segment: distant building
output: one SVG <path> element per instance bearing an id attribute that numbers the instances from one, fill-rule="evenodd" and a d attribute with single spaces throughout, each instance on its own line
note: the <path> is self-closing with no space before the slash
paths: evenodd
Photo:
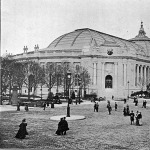
<path id="1" fill-rule="evenodd" d="M 112 97 L 112 95 L 116 98 L 122 98 L 126 97 L 133 92 L 141 89 L 142 84 L 144 90 L 148 81 L 150 84 L 150 38 L 147 37 L 143 27 L 143 23 L 141 21 L 141 26 L 138 34 L 134 39 L 127 40 L 104 33 L 87 28 L 79 29 L 69 33 L 62 35 L 53 41 L 48 47 L 40 50 L 38 45 L 35 44 L 34 51 L 28 52 L 28 48 L 24 46 L 24 53 L 12 56 L 10 56 L 14 59 L 21 60 L 33 60 L 38 61 L 41 65 L 45 66 L 49 62 L 56 62 L 58 63 L 63 62 L 67 62 L 71 63 L 75 66 L 81 65 L 88 69 L 91 77 L 91 84 L 89 85 L 89 89 L 87 89 L 87 93 L 97 93 L 98 97 Z"/>

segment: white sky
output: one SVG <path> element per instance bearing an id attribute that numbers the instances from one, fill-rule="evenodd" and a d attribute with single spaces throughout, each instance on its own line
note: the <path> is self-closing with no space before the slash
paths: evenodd
<path id="1" fill-rule="evenodd" d="M 1 56 L 6 52 L 14 54 L 18 54 L 23 52 L 23 47 L 27 45 L 29 50 L 27 51 L 33 51 L 35 44 L 38 44 L 40 48 L 45 48 L 54 40 L 58 37 L 66 33 L 71 32 L 77 29 L 84 28 L 90 28 L 102 32 L 126 39 L 134 38 L 138 33 L 140 26 L 141 21 L 143 21 L 145 31 L 147 36 L 150 37 L 150 0 L 1 0 Z"/>

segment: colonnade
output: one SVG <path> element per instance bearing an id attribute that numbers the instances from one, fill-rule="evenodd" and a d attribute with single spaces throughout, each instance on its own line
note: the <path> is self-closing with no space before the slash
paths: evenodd
<path id="1" fill-rule="evenodd" d="M 150 82 L 150 66 L 136 64 L 135 69 L 135 86 L 142 85 L 144 86 L 145 85 Z"/>

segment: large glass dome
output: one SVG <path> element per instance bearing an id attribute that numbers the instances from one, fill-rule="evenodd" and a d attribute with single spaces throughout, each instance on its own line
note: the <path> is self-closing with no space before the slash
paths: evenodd
<path id="1" fill-rule="evenodd" d="M 88 28 L 84 28 L 82 29 L 78 29 L 74 31 L 63 35 L 54 40 L 48 47 L 43 50 L 83 50 L 81 49 L 85 46 L 91 46 L 91 45 L 93 42 L 93 40 L 95 44 L 94 45 L 99 47 L 104 44 L 107 43 L 111 43 L 116 44 L 116 45 L 124 48 L 128 48 L 130 50 L 135 51 L 143 48 L 139 45 L 124 39 L 123 39 L 110 35 L 100 32 Z"/>

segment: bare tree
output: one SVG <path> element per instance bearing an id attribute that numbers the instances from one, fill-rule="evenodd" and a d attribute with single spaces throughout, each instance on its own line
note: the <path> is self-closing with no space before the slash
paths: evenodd
<path id="1" fill-rule="evenodd" d="M 50 94 L 51 92 L 51 90 L 54 85 L 56 82 L 56 68 L 55 70 L 56 64 L 54 63 L 47 63 L 45 70 L 45 78 L 46 84 L 49 89 Z"/>

